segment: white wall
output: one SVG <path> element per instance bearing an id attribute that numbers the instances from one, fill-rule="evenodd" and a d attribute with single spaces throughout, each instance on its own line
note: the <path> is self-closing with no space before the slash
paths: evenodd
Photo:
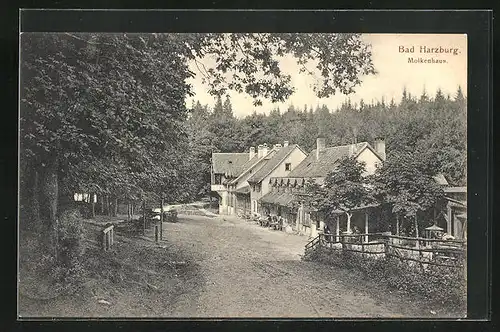
<path id="1" fill-rule="evenodd" d="M 290 172 L 291 171 L 305 159 L 307 155 L 298 148 L 296 147 L 270 174 L 262 181 L 262 191 L 263 195 L 269 192 L 270 190 L 269 184 L 270 178 L 275 177 L 287 177 Z M 291 170 L 287 172 L 285 169 L 285 163 L 291 163 Z"/>
<path id="2" fill-rule="evenodd" d="M 370 149 L 366 148 L 358 155 L 357 160 L 361 162 L 364 162 L 366 166 L 365 167 L 366 171 L 363 175 L 370 175 L 374 173 L 376 169 L 377 165 L 381 165 L 381 161 L 380 160 Z"/>

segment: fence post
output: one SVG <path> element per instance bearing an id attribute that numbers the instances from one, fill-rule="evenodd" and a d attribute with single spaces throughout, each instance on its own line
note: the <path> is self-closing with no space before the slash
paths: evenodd
<path id="1" fill-rule="evenodd" d="M 388 242 L 390 241 L 390 237 L 385 236 L 385 238 L 383 242 L 384 246 L 384 257 L 387 258 L 388 256 L 389 248 L 389 244 Z"/>
<path id="2" fill-rule="evenodd" d="M 104 251 L 108 250 L 107 249 L 107 236 L 105 232 L 103 232 L 102 241 L 102 246 Z"/>

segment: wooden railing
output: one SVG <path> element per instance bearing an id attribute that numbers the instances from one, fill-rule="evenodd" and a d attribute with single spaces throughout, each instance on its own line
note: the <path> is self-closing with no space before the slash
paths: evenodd
<path id="1" fill-rule="evenodd" d="M 320 234 L 307 243 L 305 247 L 306 250 L 313 249 L 319 244 L 320 244 L 321 236 L 321 234 Z"/>
<path id="2" fill-rule="evenodd" d="M 449 240 L 405 237 L 403 236 L 390 235 L 383 233 L 370 233 L 366 234 L 320 234 L 305 245 L 306 251 L 320 246 L 337 250 L 360 253 L 364 256 L 373 255 L 380 255 L 397 258 L 403 261 L 413 261 L 418 263 L 448 267 L 461 267 L 465 264 L 466 248 L 466 242 L 461 240 Z M 438 262 L 443 259 L 446 262 Z M 418 253 L 416 256 L 414 252 Z M 372 249 L 375 246 L 379 246 Z"/>
<path id="3" fill-rule="evenodd" d="M 110 249 L 114 242 L 114 225 L 112 225 L 102 230 L 102 246 L 104 251 L 106 251 Z"/>

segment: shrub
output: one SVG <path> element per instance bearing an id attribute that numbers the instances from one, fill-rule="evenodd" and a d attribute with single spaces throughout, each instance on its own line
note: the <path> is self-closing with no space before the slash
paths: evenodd
<path id="1" fill-rule="evenodd" d="M 422 296 L 431 301 L 439 303 L 455 309 L 461 309 L 465 308 L 466 293 L 465 270 L 460 268 L 454 268 L 432 265 L 427 265 L 426 269 L 422 269 L 419 265 L 413 264 L 390 257 L 378 258 L 363 257 L 361 254 L 342 250 L 338 250 L 320 247 L 308 251 L 304 257 L 305 260 L 317 261 L 339 267 L 360 272 L 368 279 L 385 284 L 391 288 L 396 289 L 405 293 L 409 294 Z"/>
<path id="2" fill-rule="evenodd" d="M 83 241 L 83 230 L 82 219 L 80 213 L 77 209 L 71 209 L 63 212 L 60 216 L 58 226 L 58 241 L 57 245 L 58 259 L 58 267 L 54 274 L 59 279 L 65 280 L 79 274 L 81 271 L 81 258 L 84 252 Z"/>

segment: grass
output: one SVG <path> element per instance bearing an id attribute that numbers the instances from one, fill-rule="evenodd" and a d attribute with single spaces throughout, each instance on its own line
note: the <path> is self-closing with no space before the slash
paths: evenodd
<path id="1" fill-rule="evenodd" d="M 83 255 L 79 258 L 79 269 L 68 274 L 68 269 L 61 268 L 43 243 L 42 239 L 34 234 L 26 233 L 20 234 L 20 249 L 19 274 L 20 280 L 19 313 L 21 317 L 166 317 L 172 304 L 178 296 L 194 287 L 201 287 L 202 281 L 198 274 L 198 267 L 165 242 L 157 244 L 150 240 L 135 236 L 123 229 L 117 229 L 114 245 L 110 251 L 105 252 L 101 250 L 99 245 L 98 226 L 84 223 Z M 150 229 L 147 237 L 152 238 Z"/>

